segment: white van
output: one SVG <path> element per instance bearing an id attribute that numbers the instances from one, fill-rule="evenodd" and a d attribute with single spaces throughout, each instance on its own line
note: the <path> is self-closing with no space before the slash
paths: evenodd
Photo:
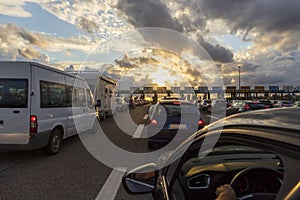
<path id="1" fill-rule="evenodd" d="M 93 127 L 96 118 L 94 100 L 91 92 L 86 82 L 83 78 L 73 75 L 64 72 L 47 66 L 32 62 L 0 62 L 0 149 L 9 150 L 27 150 L 45 147 L 48 154 L 54 154 L 58 153 L 61 147 L 63 139 L 73 135 L 87 130 Z"/>

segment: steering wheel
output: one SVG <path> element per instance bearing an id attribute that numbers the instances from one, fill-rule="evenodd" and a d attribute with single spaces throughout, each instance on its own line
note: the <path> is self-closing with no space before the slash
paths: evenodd
<path id="1" fill-rule="evenodd" d="M 272 200 L 276 198 L 277 194 L 278 193 L 262 192 L 254 192 L 246 194 L 239 194 L 238 191 L 238 185 L 244 176 L 248 174 L 254 174 L 258 172 L 261 173 L 270 173 L 270 172 L 274 173 L 279 174 L 279 172 L 273 169 L 272 169 L 265 167 L 250 167 L 240 171 L 237 175 L 236 173 L 235 177 L 231 180 L 230 185 L 235 191 L 237 194 L 237 198 L 240 200 L 249 200 L 253 199 L 258 200 Z"/>

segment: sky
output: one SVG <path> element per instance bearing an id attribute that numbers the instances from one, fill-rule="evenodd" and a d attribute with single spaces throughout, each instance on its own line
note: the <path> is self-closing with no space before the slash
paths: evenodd
<path id="1" fill-rule="evenodd" d="M 136 81 L 137 85 L 150 82 L 169 86 L 202 85 L 207 77 L 213 77 L 210 69 L 200 72 L 193 69 L 193 63 L 183 57 L 187 51 L 178 44 L 179 53 L 169 52 L 168 47 L 161 44 L 157 46 L 158 50 L 152 50 L 148 52 L 134 42 L 130 43 L 122 43 L 123 36 L 129 33 L 136 38 L 147 38 L 146 34 L 139 30 L 148 27 L 157 27 L 178 32 L 201 46 L 209 56 L 220 73 L 219 75 L 225 86 L 237 85 L 238 77 L 238 70 L 237 66 L 241 66 L 241 85 L 253 87 L 257 85 L 295 86 L 300 85 L 300 49 L 299 45 L 300 37 L 300 5 L 298 0 L 209 0 L 83 0 L 68 0 L 64 1 L 44 0 L 1 0 L 0 5 L 0 60 L 25 61 L 35 61 L 60 69 L 73 65 L 77 71 L 86 67 L 104 70 L 102 66 L 111 66 L 105 70 L 114 75 L 128 82 Z M 175 45 L 177 41 L 170 40 Z"/>

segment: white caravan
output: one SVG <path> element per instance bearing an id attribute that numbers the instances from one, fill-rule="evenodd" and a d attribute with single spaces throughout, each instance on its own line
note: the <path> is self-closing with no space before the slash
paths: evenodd
<path id="1" fill-rule="evenodd" d="M 46 147 L 47 153 L 52 154 L 58 153 L 61 147 L 63 139 L 73 135 L 87 130 L 93 128 L 94 122 L 96 118 L 94 100 L 91 92 L 85 80 L 84 79 L 47 66 L 31 62 L 0 62 L 0 149 L 11 150 L 26 150 Z"/>
<path id="2" fill-rule="evenodd" d="M 117 82 L 118 81 L 108 76 L 104 75 L 97 71 L 77 71 L 76 74 L 86 79 L 87 82 L 90 88 L 94 95 L 96 102 L 97 102 L 96 107 L 96 112 L 98 119 L 104 120 L 107 116 L 109 116 L 113 115 L 116 111 L 116 104 L 114 100 L 114 95 Z"/>

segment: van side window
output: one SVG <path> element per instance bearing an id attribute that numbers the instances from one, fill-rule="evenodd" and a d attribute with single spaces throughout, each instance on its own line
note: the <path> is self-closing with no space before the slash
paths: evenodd
<path id="1" fill-rule="evenodd" d="M 41 104 L 41 108 L 47 108 L 60 107 L 64 107 L 66 106 L 65 97 L 66 93 L 66 89 L 65 85 L 61 84 L 43 81 L 40 81 Z"/>
<path id="2" fill-rule="evenodd" d="M 85 90 L 83 88 L 79 88 L 78 90 L 79 94 L 79 100 L 80 106 L 86 106 L 86 105 Z"/>
<path id="3" fill-rule="evenodd" d="M 87 106 L 90 108 L 94 108 L 94 104 L 92 94 L 91 96 L 91 91 L 88 89 L 86 89 L 87 99 Z"/>
<path id="4" fill-rule="evenodd" d="M 72 105 L 75 106 L 86 106 L 85 91 L 83 88 L 79 88 L 75 87 L 73 88 L 72 101 Z"/>
<path id="5" fill-rule="evenodd" d="M 69 86 L 66 86 L 66 90 L 65 93 L 66 91 L 65 98 L 65 105 L 68 107 L 72 107 L 72 101 L 73 87 Z"/>
<path id="6" fill-rule="evenodd" d="M 28 106 L 28 80 L 26 79 L 0 79 L 0 107 L 3 108 L 27 108 Z"/>

